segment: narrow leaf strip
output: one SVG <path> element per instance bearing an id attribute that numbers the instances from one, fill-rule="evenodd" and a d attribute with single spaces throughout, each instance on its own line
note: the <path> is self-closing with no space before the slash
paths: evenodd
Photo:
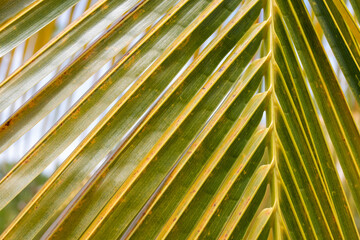
<path id="1" fill-rule="evenodd" d="M 111 181 L 111 185 L 106 184 L 102 186 L 106 188 L 110 187 L 109 191 L 107 190 L 105 191 L 107 196 L 111 197 L 112 193 L 117 189 L 115 188 L 109 186 L 122 183 L 127 175 L 129 174 L 129 171 L 126 173 L 118 175 L 120 170 L 116 170 L 116 168 L 122 167 L 122 165 L 130 165 L 129 167 L 133 168 L 136 164 L 141 158 L 139 160 L 139 156 L 143 156 L 141 155 L 144 154 L 154 141 L 155 140 L 150 140 L 151 144 L 147 144 L 146 143 L 145 148 L 137 145 L 139 144 L 132 145 L 134 144 L 132 144 L 128 146 L 126 151 L 132 151 L 131 148 L 132 150 L 135 146 L 141 148 L 138 153 L 137 151 L 137 158 L 132 161 L 119 161 L 119 165 L 114 165 L 115 168 L 108 172 L 104 172 L 112 176 L 115 174 L 119 177 L 114 178 L 118 180 L 112 181 L 115 179 L 111 177 L 110 176 L 109 180 L 112 179 Z M 229 50 L 234 43 L 230 43 L 233 41 L 237 41 L 236 38 L 240 38 L 241 32 L 233 30 L 229 33 L 229 38 L 225 41 L 229 43 L 226 44 Z M 183 98 L 179 99 L 182 101 L 178 101 L 177 105 L 183 105 L 188 99 L 191 95 L 195 93 L 196 89 L 201 86 L 199 86 L 192 88 L 191 92 L 186 92 L 186 94 L 183 94 Z M 192 80 L 192 84 L 195 84 L 195 86 L 200 83 L 199 80 L 203 81 L 206 74 L 205 75 L 201 75 L 201 72 L 197 72 L 199 73 L 194 73 Z M 207 62 L 208 67 L 204 64 L 201 64 L 201 68 L 199 69 L 202 69 L 207 72 L 209 71 L 213 71 L 213 67 L 215 67 L 218 63 L 218 62 L 214 65 L 212 65 L 216 63 L 211 60 L 212 63 L 209 66 L 209 62 Z M 177 110 L 175 111 L 169 115 L 166 115 L 171 119 L 178 110 L 181 110 L 177 107 L 173 107 L 173 105 L 171 108 L 165 107 L 167 108 L 161 108 L 164 110 Z M 153 132 L 150 134 L 146 134 L 146 138 L 149 138 L 156 139 L 158 134 L 161 134 L 162 129 L 160 132 Z M 151 73 L 155 68 L 150 67 L 152 68 L 149 68 L 149 73 L 147 72 L 143 74 L 139 81 L 145 81 L 145 77 Z M 218 52 L 214 55 L 216 56 L 217 54 L 226 55 L 227 48 L 222 48 L 224 49 L 218 49 L 214 52 Z M 101 198 L 104 202 L 106 199 L 103 192 L 102 194 L 99 188 L 99 193 L 97 189 L 96 192 L 96 198 L 100 197 L 101 194 Z M 98 208 L 89 208 L 88 214 L 93 215 L 93 214 L 97 214 Z M 135 95 L 138 97 L 130 100 L 132 101 L 137 100 L 144 102 L 135 91 Z M 191 69 L 192 69 L 197 66 L 198 62 L 198 60 L 196 60 L 192 66 L 191 64 Z M 129 89 L 131 90 L 128 91 L 133 91 L 140 87 L 142 85 L 135 85 L 134 83 L 134 90 Z M 116 158 L 112 158 L 111 161 L 107 162 L 104 166 L 106 167 Z M 224 34 L 225 33 L 230 30 L 227 26 L 224 30 Z M 105 168 L 101 168 L 101 171 L 95 176 L 97 177 L 99 176 L 102 170 L 107 169 Z M 206 53 L 202 54 L 201 57 L 202 58 L 208 54 L 207 50 Z M 154 82 L 151 82 L 151 81 L 146 83 L 147 85 L 150 84 L 154 85 Z M 157 122 L 156 125 L 161 123 L 157 120 L 155 119 L 153 120 Z M 158 58 L 159 62 L 163 61 L 163 58 Z M 140 93 L 144 92 L 142 87 L 141 89 L 139 89 Z M 120 108 L 121 105 L 117 106 L 114 111 L 116 111 L 116 109 Z M 237 24 L 236 22 L 233 22 L 229 25 L 232 25 Z M 80 221 L 84 222 L 84 220 L 79 218 L 79 222 Z M 220 8 L 219 11 L 217 9 L 216 12 L 221 13 Z M 122 109 L 121 108 L 122 113 L 125 110 L 126 112 L 126 109 Z M 162 128 L 168 126 L 163 124 Z M 222 37 L 218 39 L 215 42 L 219 41 Z M 142 138 L 137 138 L 136 142 L 137 141 Z M 84 211 L 81 211 L 81 214 L 84 214 Z M 201 76 L 202 77 L 197 80 L 194 80 L 200 77 Z M 212 45 L 209 49 L 213 49 Z M 108 177 L 105 177 L 106 181 L 107 181 Z M 98 201 L 98 205 L 100 208 L 100 204 Z M 72 227 L 72 225 L 68 225 L 68 227 Z M 204 15 L 202 15 L 201 18 L 204 18 Z M 149 89 L 146 87 L 144 87 L 144 89 Z M 92 204 L 90 201 L 87 203 Z M 121 148 L 122 149 L 124 145 L 122 145 Z M 89 200 L 91 199 L 89 198 L 85 198 Z M 77 215 L 79 213 L 73 213 Z M 253 19 L 252 17 L 249 19 Z M 116 156 L 117 152 L 116 154 L 113 156 Z M 83 192 L 81 193 L 85 193 L 85 191 Z M 86 226 L 84 223 L 84 227 Z M 173 91 L 174 89 L 170 90 Z M 125 153 L 128 154 L 129 152 Z M 157 61 L 156 64 L 158 64 Z M 186 74 L 183 75 L 186 76 Z M 82 205 L 85 206 L 85 204 Z M 188 71 L 187 74 L 189 73 Z M 146 132 L 148 131 L 147 129 Z"/>
<path id="2" fill-rule="evenodd" d="M 229 96 L 238 96 L 231 106 L 225 103 L 219 108 L 204 128 L 196 139 L 181 157 L 174 168 L 164 181 L 155 196 L 157 198 L 147 203 L 152 206 L 145 207 L 143 215 L 141 215 L 139 220 L 134 223 L 137 228 L 132 238 L 138 239 L 143 237 L 154 238 L 166 220 L 165 216 L 170 217 L 171 212 L 162 210 L 175 208 L 178 201 L 184 193 L 179 189 L 190 188 L 192 182 L 203 165 L 220 144 L 225 134 L 229 131 L 238 115 L 243 109 L 243 104 L 249 100 L 257 87 L 262 76 L 259 70 L 263 71 L 264 66 L 259 69 L 257 64 L 257 68 L 248 71 L 249 74 L 244 74 L 244 78 L 240 80 L 240 88 L 236 87 Z M 247 112 L 249 116 L 253 115 L 251 119 L 253 125 L 246 127 L 247 131 L 246 133 L 251 134 L 259 121 L 261 117 L 261 109 L 256 114 Z M 242 148 L 240 142 L 236 148 L 239 152 Z M 164 209 L 164 204 L 167 205 Z M 154 222 L 158 223 L 155 226 Z M 161 218 L 156 216 L 162 216 Z"/>
<path id="3" fill-rule="evenodd" d="M 237 226 L 242 217 L 246 212 L 249 206 L 252 202 L 263 198 L 267 184 L 267 178 L 272 168 L 272 164 L 264 165 L 259 168 L 256 172 L 251 179 L 242 196 L 239 202 L 230 217 L 227 223 L 224 227 L 218 239 L 227 239 L 231 238 L 233 234 L 236 235 Z"/>
<path id="4" fill-rule="evenodd" d="M 23 41 L 39 30 L 65 11 L 66 10 L 79 1 L 80 0 L 66 0 L 62 1 L 50 0 L 46 1 L 44 0 L 37 0 L 18 13 L 18 14 L 6 21 L 4 24 L 0 25 L 0 58 Z"/>
<path id="5" fill-rule="evenodd" d="M 360 142 L 359 133 L 339 85 L 322 47 L 308 18 L 306 10 L 302 4 L 296 6 L 296 14 L 286 1 L 278 1 L 278 5 L 281 9 L 281 13 L 288 23 L 288 28 L 298 52 L 313 91 L 327 128 L 340 161 L 341 165 L 344 166 L 345 162 L 353 161 L 357 168 L 351 168 L 343 167 L 343 169 L 348 181 L 358 209 L 360 209 L 360 185 L 350 177 L 359 176 L 360 154 L 360 145 L 355 143 Z M 302 24 L 307 27 L 300 27 L 298 19 L 302 20 Z M 301 17 L 297 18 L 293 17 L 297 14 L 301 14 Z M 302 31 L 306 29 L 306 34 Z M 339 139 L 345 140 L 340 142 Z M 352 170 L 352 173 L 347 172 Z"/>
<path id="6" fill-rule="evenodd" d="M 113 135 L 109 136 L 108 131 L 104 131 L 104 135 L 100 135 L 92 139 L 88 137 L 80 147 L 69 157 L 55 174 L 51 178 L 45 186 L 26 209 L 23 213 L 25 214 L 21 219 L 19 224 L 13 231 L 18 233 L 24 235 L 24 229 L 23 229 L 28 221 L 34 222 L 30 230 L 29 234 L 36 231 L 36 223 L 40 226 L 50 219 L 50 216 L 54 217 L 62 208 L 58 207 L 69 202 L 70 200 L 88 178 L 90 173 L 101 158 L 105 157 L 106 153 L 110 150 L 110 146 L 114 146 L 121 137 L 121 134 L 126 133 L 128 124 L 126 125 L 121 121 L 125 120 L 130 123 L 130 127 L 134 123 L 134 119 L 117 114 L 117 118 L 111 120 L 117 124 L 114 128 L 110 123 L 106 125 L 109 130 Z M 98 125 L 100 127 L 96 127 L 90 135 L 94 135 L 105 125 L 106 121 Z M 183 61 L 183 65 L 187 60 L 186 55 L 181 52 L 185 59 L 181 59 L 177 58 L 178 62 Z M 108 120 L 121 105 L 110 111 Z M 105 147 L 100 149 L 96 146 L 101 142 Z M 189 51 L 192 48 L 196 49 L 198 45 L 188 47 Z M 127 115 L 130 112 L 124 109 L 123 114 Z M 216 25 L 207 24 L 207 27 L 216 27 Z M 90 147 L 85 147 L 87 142 L 91 142 Z M 41 202 L 48 203 L 43 205 L 37 206 Z M 168 82 L 170 77 L 163 76 Z M 139 106 L 136 101 L 134 106 Z M 149 114 L 147 117 L 151 116 L 153 114 Z M 125 131 L 124 133 L 118 132 L 121 131 Z M 206 35 L 201 36 L 206 38 Z M 195 41 L 187 41 L 190 42 L 197 42 Z M 129 106 L 132 108 L 133 104 Z M 193 35 L 198 37 L 199 35 Z M 140 103 L 142 101 L 140 97 Z M 185 38 L 180 38 L 184 40 Z"/>
<path id="7" fill-rule="evenodd" d="M 290 201 L 288 197 L 288 193 L 285 193 L 285 191 L 283 186 L 282 184 L 279 193 L 279 202 L 280 200 L 279 207 L 279 213 L 281 216 L 284 224 L 285 230 L 289 236 L 293 239 L 306 239 L 306 236 L 302 227 L 301 219 L 297 215 L 296 211 L 293 204 Z M 315 240 L 315 235 L 311 234 L 313 240 L 314 238 Z"/>
<path id="8" fill-rule="evenodd" d="M 271 219 L 273 215 L 276 210 L 273 206 L 272 208 L 267 208 L 262 210 L 245 234 L 244 239 L 250 240 L 257 239 L 268 239 L 268 235 L 270 230 L 271 224 Z"/>
<path id="9" fill-rule="evenodd" d="M 355 21 L 355 20 L 352 15 L 351 15 L 344 2 L 340 0 L 333 0 L 330 2 L 334 4 L 328 4 L 332 12 L 337 11 L 340 13 L 342 18 L 348 27 L 351 33 L 354 35 L 355 39 L 360 39 L 360 31 L 359 27 Z M 333 6 L 337 7 L 336 8 L 336 9 L 332 7 Z M 341 19 L 337 19 L 335 20 L 339 20 Z"/>
<path id="10" fill-rule="evenodd" d="M 343 24 L 340 29 L 338 25 L 340 19 L 337 23 L 333 16 L 335 15 L 331 15 L 326 4 L 323 0 L 311 0 L 310 2 L 320 24 L 337 60 L 348 83 L 355 96 L 356 100 L 360 103 L 360 70 L 359 66 L 360 64 L 359 53 L 355 51 L 352 53 L 349 44 L 356 47 L 357 43 L 352 42 L 348 42 L 352 40 L 352 35 L 347 33 L 346 37 L 341 33 L 347 31 L 347 25 Z M 329 5 L 334 7 L 331 0 L 327 2 Z M 357 54 L 357 59 L 353 58 L 353 53 Z M 358 28 L 355 28 L 355 33 L 359 33 Z M 342 20 L 342 16 L 337 16 Z M 334 11 L 333 14 L 337 14 Z M 360 34 L 357 35 L 360 37 Z"/>
<path id="11" fill-rule="evenodd" d="M 0 153 L 8 147 L 17 140 L 37 123 L 47 115 L 69 96 L 104 65 L 115 56 L 140 34 L 167 10 L 170 6 L 174 4 L 175 0 L 167 1 L 156 0 L 154 1 L 144 1 L 132 8 L 132 11 L 127 12 L 107 31 L 100 37 L 79 56 L 52 79 L 23 105 L 8 119 L 0 126 Z"/>
<path id="12" fill-rule="evenodd" d="M 203 167 L 196 180 L 191 186 L 191 188 L 187 191 L 186 196 L 184 196 L 178 206 L 173 212 L 171 216 L 163 227 L 161 231 L 157 237 L 161 239 L 167 236 L 174 225 L 190 203 L 211 173 L 231 145 L 231 144 L 237 136 L 240 130 L 244 125 L 244 118 L 240 117 L 238 121 L 234 125 L 233 132 L 229 132 L 223 142 L 211 156 L 208 160 L 205 166 Z M 261 106 L 262 100 L 263 102 L 266 96 L 264 93 L 262 93 L 251 99 L 253 103 L 249 103 L 248 108 L 244 109 L 243 116 L 247 116 L 247 112 L 253 112 Z"/>
<path id="13" fill-rule="evenodd" d="M 289 134 L 293 136 L 294 142 L 299 150 L 301 158 L 305 168 L 304 169 L 307 173 L 310 179 L 310 181 L 314 189 L 317 189 L 316 195 L 322 208 L 327 221 L 335 238 L 339 238 L 346 230 L 341 231 L 340 228 L 339 222 L 335 216 L 335 211 L 332 205 L 327 189 L 328 188 L 323 178 L 319 177 L 322 175 L 320 171 L 315 158 L 309 147 L 309 143 L 306 138 L 302 123 L 301 123 L 297 112 L 291 99 L 291 96 L 285 86 L 285 81 L 278 68 L 276 66 L 275 71 L 275 86 L 277 97 L 281 106 L 281 109 L 284 113 L 284 121 L 288 123 L 289 129 Z M 353 227 L 353 232 L 349 235 L 357 236 L 354 224 Z M 352 224 L 351 218 L 350 218 L 348 223 Z M 351 225 L 346 228 L 347 230 Z"/>
<path id="14" fill-rule="evenodd" d="M 89 9 L 79 18 L 68 26 L 57 36 L 41 49 L 24 64 L 0 84 L 0 112 L 7 108 L 10 104 L 14 102 L 27 91 L 36 84 L 51 73 L 67 59 L 81 49 L 87 43 L 103 31 L 120 16 L 128 10 L 133 11 L 132 7 L 139 1 L 135 0 L 123 0 L 119 1 L 115 0 L 101 0 L 95 4 Z M 49 9 L 56 12 L 56 8 L 51 5 L 55 0 L 45 1 L 47 7 L 41 11 L 49 12 Z M 9 39 L 2 39 L 0 36 L 0 46 L 7 46 L 1 42 Z M 68 1 L 55 1 L 57 2 L 66 3 Z M 26 22 L 27 25 L 32 23 Z"/>
<path id="15" fill-rule="evenodd" d="M 304 164 L 301 159 L 301 156 L 297 147 L 294 143 L 295 141 L 288 131 L 289 128 L 287 122 L 284 121 L 283 113 L 278 109 L 276 119 L 276 131 L 278 135 L 278 145 L 284 150 L 285 154 L 285 162 L 278 163 L 280 171 L 282 165 L 286 164 L 290 172 L 291 170 L 291 181 L 294 181 L 297 188 L 297 191 L 304 202 L 304 205 L 309 215 L 315 231 L 317 236 L 322 236 L 323 239 L 328 239 L 332 238 L 331 231 L 326 220 L 322 209 L 315 191 L 309 179 L 308 173 L 305 170 Z M 286 184 L 289 181 L 284 181 L 287 188 L 288 187 Z"/>
<path id="16" fill-rule="evenodd" d="M 127 180 L 117 192 L 113 198 L 114 200 L 107 204 L 107 211 L 115 215 L 117 211 L 111 209 L 117 206 L 117 202 L 124 202 L 120 199 L 127 195 L 126 188 L 133 190 L 134 187 L 130 188 L 131 184 L 135 182 L 144 182 L 141 184 L 148 184 L 149 182 L 143 175 L 147 175 L 151 172 L 158 171 L 171 163 L 171 159 L 174 159 L 177 153 L 181 154 L 180 150 L 183 143 L 175 143 L 179 139 L 187 138 L 191 141 L 193 134 L 197 132 L 194 129 L 201 127 L 204 121 L 211 116 L 208 114 L 213 111 L 210 107 L 209 103 L 214 102 L 216 98 L 209 99 L 211 95 L 216 94 L 221 90 L 224 94 L 224 87 L 231 87 L 223 80 L 226 79 L 231 82 L 239 75 L 250 59 L 250 55 L 254 54 L 260 43 L 261 36 L 257 30 L 248 32 L 258 36 L 259 40 L 248 37 L 255 41 L 249 41 L 245 34 L 244 41 L 240 41 L 238 45 L 232 52 L 227 59 L 212 76 L 202 88 L 202 91 L 198 92 L 191 100 L 188 105 L 161 137 L 156 145 L 151 150 L 140 164 L 139 163 L 134 171 L 136 173 Z M 158 153 L 165 151 L 161 149 L 166 146 L 167 152 L 171 152 L 171 157 L 166 157 L 166 163 L 161 164 L 163 154 Z M 156 164 L 160 164 L 162 167 L 152 167 L 152 169 L 146 169 L 156 158 Z M 104 212 L 104 217 L 98 217 L 99 223 L 110 220 L 106 219 Z M 188 79 L 194 82 L 196 78 L 194 75 L 189 75 Z M 122 218 L 125 220 L 127 216 L 124 211 L 121 211 Z M 97 227 L 104 233 L 109 234 L 103 227 Z M 156 174 L 156 179 L 161 179 L 162 174 Z M 210 65 L 208 61 L 204 60 L 202 64 Z M 141 176 L 144 180 L 137 180 L 137 176 Z M 146 192 L 142 192 L 141 196 L 146 196 Z M 173 84 L 174 90 L 177 85 L 177 82 Z M 207 114 L 201 109 L 207 109 Z M 176 146 L 176 149 L 170 150 L 170 149 Z M 149 193 L 151 188 L 147 186 Z M 96 219 L 93 223 L 95 227 Z M 209 117 L 204 118 L 205 115 Z M 200 121 L 201 125 L 198 125 Z M 144 185 L 141 189 L 145 187 Z"/>
<path id="17" fill-rule="evenodd" d="M 320 122 L 316 114 L 315 108 L 301 72 L 300 66 L 295 56 L 293 48 L 288 40 L 288 38 L 280 19 L 276 17 L 275 22 L 276 33 L 280 40 L 276 45 L 275 54 L 275 58 L 284 77 L 288 75 L 286 83 L 289 92 L 291 88 L 288 83 L 293 82 L 295 91 L 291 94 L 292 99 L 296 95 L 298 96 L 300 103 L 300 109 L 297 110 L 300 115 L 303 112 L 306 121 L 302 121 L 304 129 L 309 128 L 309 141 L 313 142 L 314 148 L 314 152 L 317 157 L 317 164 L 321 171 L 316 174 L 321 174 L 323 177 L 325 186 L 328 190 L 329 194 L 328 194 L 333 203 L 343 231 L 342 232 L 350 238 L 356 238 L 357 232 L 347 200 L 335 166 L 320 125 Z M 283 98 L 282 103 L 287 105 L 290 101 Z"/>
<path id="18" fill-rule="evenodd" d="M 360 1 L 358 0 L 350 0 L 351 5 L 354 10 L 355 14 L 357 18 L 358 22 L 360 22 Z"/>
<path id="19" fill-rule="evenodd" d="M 226 203 L 232 191 L 236 191 L 239 186 L 240 180 L 241 179 L 240 175 L 250 174 L 250 175 L 254 172 L 248 171 L 244 172 L 250 164 L 250 162 L 260 162 L 261 157 L 263 154 L 265 148 L 261 149 L 261 145 L 265 145 L 264 142 L 269 131 L 271 132 L 271 129 L 266 129 L 265 131 L 261 130 L 254 134 L 248 142 L 246 146 L 228 173 L 226 177 L 218 190 L 207 207 L 203 212 L 201 217 L 197 223 L 193 228 L 192 232 L 189 236 L 190 239 L 198 239 L 202 231 L 209 221 L 218 210 L 220 206 Z M 208 238 L 212 236 L 207 235 Z M 256 154 L 258 152 L 261 154 Z M 255 166 L 258 164 L 254 164 Z M 234 200 L 232 197 L 232 201 Z"/>
<path id="20" fill-rule="evenodd" d="M 196 15 L 198 9 L 192 9 L 192 5 L 188 6 L 189 10 L 180 8 L 185 5 L 188 0 L 183 0 L 176 5 L 164 18 L 160 20 L 154 28 L 127 54 L 122 58 L 114 69 L 108 73 L 87 93 L 82 98 L 78 103 L 73 106 L 71 110 L 60 119 L 49 131 L 20 161 L 0 182 L 0 199 L 1 197 L 0 209 L 39 174 L 83 131 L 109 106 L 116 98 L 123 91 L 130 85 L 135 77 L 137 77 L 137 71 L 141 73 L 145 70 L 145 66 L 135 67 L 132 71 L 128 71 L 129 65 L 134 61 L 134 57 L 129 59 L 132 55 L 145 58 L 146 51 L 139 55 L 139 51 L 143 50 L 141 47 L 146 40 L 153 36 L 152 41 L 147 43 L 151 45 L 155 43 L 159 44 L 159 40 L 155 34 L 159 30 L 163 36 L 169 34 L 172 28 L 161 28 L 171 18 L 177 16 L 179 9 L 182 14 L 186 11 Z M 145 63 L 150 63 L 161 53 L 153 51 L 151 59 L 149 53 L 144 60 Z M 130 75 L 123 79 L 116 75 L 116 69 L 120 67 L 121 72 Z M 180 20 L 192 22 L 191 15 L 186 18 Z M 128 94 L 119 99 L 122 100 L 128 98 L 130 94 Z M 180 28 L 175 32 L 179 33 L 184 29 Z M 173 38 L 167 39 L 170 41 L 176 38 L 176 34 Z M 23 177 L 25 172 L 27 178 Z M 21 177 L 21 181 L 16 180 Z M 162 49 L 166 47 L 162 46 Z"/>
<path id="21" fill-rule="evenodd" d="M 8 20 L 9 21 L 17 16 L 15 15 L 21 15 L 20 11 L 21 12 L 25 12 L 32 8 L 33 6 L 37 4 L 38 1 L 32 0 L 15 1 L 9 0 L 5 0 L 0 7 L 0 26 L 5 24 Z"/>

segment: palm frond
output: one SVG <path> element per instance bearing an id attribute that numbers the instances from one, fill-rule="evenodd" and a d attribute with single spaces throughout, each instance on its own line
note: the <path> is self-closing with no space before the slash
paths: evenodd
<path id="1" fill-rule="evenodd" d="M 354 117 L 356 105 L 360 103 L 360 32 L 358 22 L 345 3 L 340 0 L 291 1 L 287 0 L 151 0 L 97 1 L 94 5 L 89 1 L 80 17 L 74 19 L 76 1 L 37 0 L 11 4 L 6 2 L 8 9 L 0 9 L 0 51 L 5 79 L 0 84 L 0 110 L 5 117 L 0 127 L 0 152 L 6 153 L 52 114 L 59 115 L 46 132 L 0 181 L 0 210 L 7 205 L 45 170 L 59 161 L 59 156 L 66 154 L 47 181 L 1 235 L 2 239 L 281 239 L 359 239 L 360 185 L 360 134 Z M 68 26 L 54 37 L 56 26 L 55 18 L 72 6 Z M 15 63 L 16 50 L 21 42 L 24 47 L 21 66 L 13 72 L 9 60 Z M 344 94 L 347 90 L 356 101 L 351 103 Z M 358 13 L 357 1 L 352 0 L 352 8 Z M 25 51 L 34 55 L 26 61 Z M 29 99 L 18 104 L 30 92 Z M 342 73 L 346 81 L 340 81 Z"/>

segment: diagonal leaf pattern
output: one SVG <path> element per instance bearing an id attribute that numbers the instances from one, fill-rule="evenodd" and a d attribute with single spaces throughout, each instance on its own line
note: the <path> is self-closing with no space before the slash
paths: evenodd
<path id="1" fill-rule="evenodd" d="M 53 110 L 59 106 L 108 62 L 112 60 L 111 66 L 16 164 L 0 181 L 0 210 L 10 202 L 39 175 L 90 126 L 87 134 L 1 235 L 1 239 L 283 239 L 360 239 L 359 228 L 356 224 L 360 211 L 360 135 L 351 105 L 337 71 L 341 71 L 356 104 L 360 103 L 360 29 L 357 20 L 342 0 L 181 0 L 177 1 L 141 0 L 99 0 L 0 84 L 0 110 L 5 110 L 54 70 L 58 72 L 23 105 L 11 113 L 0 127 L 0 152 L 5 151 Z M 15 56 L 15 47 L 78 1 L 35 0 L 17 3 L 7 10 L 0 9 L 5 15 L 0 17 L 0 55 Z M 315 28 L 314 17 L 318 22 L 334 56 L 330 56 Z M 357 1 L 353 0 L 351 4 L 357 16 L 359 8 Z M 50 3 L 55 8 L 49 12 L 44 11 Z M 59 70 L 61 63 L 70 58 L 69 63 Z M 336 59 L 338 70 L 330 61 Z"/>

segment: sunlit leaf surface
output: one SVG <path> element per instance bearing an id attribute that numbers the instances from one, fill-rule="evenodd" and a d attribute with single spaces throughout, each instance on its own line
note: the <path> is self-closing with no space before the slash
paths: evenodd
<path id="1" fill-rule="evenodd" d="M 335 239 L 360 239 L 360 136 L 359 132 L 360 74 L 360 31 L 359 27 L 360 5 L 358 1 L 326 0 L 108 0 L 37 0 L 15 1 L 4 0 L 0 10 L 0 163 L 8 168 L 0 181 L 1 239 Z M 20 196 L 25 196 L 25 200 L 18 204 Z"/>

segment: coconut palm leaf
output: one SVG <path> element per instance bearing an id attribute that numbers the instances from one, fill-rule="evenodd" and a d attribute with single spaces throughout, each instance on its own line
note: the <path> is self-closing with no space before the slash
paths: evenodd
<path id="1" fill-rule="evenodd" d="M 360 33 L 358 23 L 345 3 L 339 0 L 171 0 L 167 1 L 153 0 L 99 0 L 77 18 L 51 40 L 56 17 L 77 2 L 43 0 L 9 4 L 9 9 L 0 9 L 5 15 L 0 20 L 1 65 L 8 59 L 15 62 L 17 45 L 37 36 L 37 43 L 33 49 L 34 55 L 13 72 L 6 69 L 5 78 L 0 84 L 0 109 L 5 117 L 0 126 L 0 152 L 6 154 L 52 114 L 58 116 L 48 128 L 0 181 L 0 210 L 5 207 L 51 165 L 55 169 L 48 179 L 1 235 L 2 239 L 285 239 L 359 239 L 360 185 L 360 135 L 352 107 L 360 102 Z M 34 88 L 27 101 L 17 102 Z M 351 4 L 357 15 L 358 6 L 355 0 Z M 349 88 L 352 92 L 349 99 L 344 94 Z M 77 12 L 73 6 L 69 20 Z M 51 4 L 53 11 L 44 11 Z"/>

